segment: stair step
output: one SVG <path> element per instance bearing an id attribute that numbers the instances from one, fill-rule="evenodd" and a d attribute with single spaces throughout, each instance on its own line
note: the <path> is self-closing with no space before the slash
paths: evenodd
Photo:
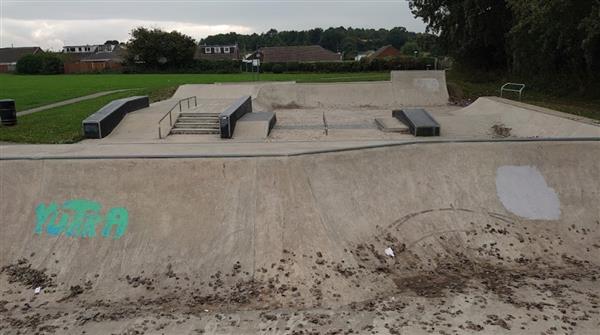
<path id="1" fill-rule="evenodd" d="M 178 115 L 186 117 L 191 116 L 189 117 L 204 116 L 214 117 L 218 118 L 220 114 L 216 113 L 210 113 L 192 112 L 182 112 Z"/>
<path id="2" fill-rule="evenodd" d="M 220 127 L 218 123 L 179 123 L 179 122 L 174 124 L 173 128 L 202 128 L 219 129 Z"/>
<path id="3" fill-rule="evenodd" d="M 218 122 L 219 120 L 218 118 L 206 117 L 179 117 L 178 120 L 205 120 L 214 122 Z"/>
<path id="4" fill-rule="evenodd" d="M 182 134 L 218 134 L 221 132 L 217 129 L 199 128 L 173 128 L 170 133 L 171 135 Z"/>

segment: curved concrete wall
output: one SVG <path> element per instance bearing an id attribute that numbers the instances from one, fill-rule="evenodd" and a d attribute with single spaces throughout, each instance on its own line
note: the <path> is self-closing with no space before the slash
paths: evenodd
<path id="1" fill-rule="evenodd" d="M 519 258 L 546 264 L 563 264 L 565 255 L 600 266 L 596 249 L 589 246 L 600 241 L 598 204 L 600 200 L 600 142 L 534 142 L 526 143 L 427 144 L 285 158 L 81 160 L 0 161 L 2 233 L 0 237 L 0 266 L 29 256 L 33 265 L 57 274 L 56 281 L 71 286 L 90 279 L 95 289 L 93 294 L 119 297 L 145 295 L 144 291 L 129 290 L 121 278 L 134 273 L 162 277 L 170 266 L 181 277 L 186 276 L 200 283 L 217 271 L 228 272 L 236 262 L 256 280 L 261 280 L 262 272 L 292 254 L 298 259 L 285 281 L 295 282 L 301 292 L 308 292 L 314 273 L 314 259 L 302 256 L 321 252 L 329 262 L 355 268 L 377 266 L 377 262 L 349 252 L 359 245 L 372 245 L 377 253 L 392 245 L 398 252 L 395 265 L 400 273 L 409 274 L 418 269 L 435 268 L 439 262 L 461 255 L 472 260 L 520 267 Z M 86 199 L 102 207 L 95 236 L 80 237 L 49 229 L 46 221 L 36 233 L 36 207 L 44 215 L 54 203 L 60 213 L 70 214 L 75 205 L 72 201 Z M 358 288 L 353 281 L 342 277 L 326 285 L 333 292 L 352 292 L 340 298 L 325 295 L 325 301 L 342 303 L 366 298 L 395 286 L 392 280 L 365 272 Z M 118 225 L 126 218 L 123 209 L 127 211 L 128 224 L 119 239 Z M 494 253 L 482 252 L 490 242 L 495 242 Z M 107 235 L 102 235 L 109 222 L 114 225 Z M 534 211 L 524 211 L 514 206 L 529 207 Z M 516 196 L 520 202 L 504 201 Z M 514 185 L 530 181 L 536 185 Z"/>

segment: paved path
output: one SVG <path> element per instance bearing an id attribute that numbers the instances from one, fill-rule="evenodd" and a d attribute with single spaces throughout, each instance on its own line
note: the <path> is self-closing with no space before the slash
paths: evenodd
<path id="1" fill-rule="evenodd" d="M 127 91 L 132 89 L 122 89 L 120 90 L 116 90 L 100 92 L 88 95 L 66 100 L 47 105 L 34 108 L 23 111 L 17 113 L 17 116 L 22 116 L 42 111 L 53 108 L 67 105 L 79 102 L 96 98 L 116 93 Z"/>

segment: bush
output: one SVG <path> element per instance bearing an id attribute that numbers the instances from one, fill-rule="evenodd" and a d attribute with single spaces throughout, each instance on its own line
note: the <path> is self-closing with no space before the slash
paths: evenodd
<path id="1" fill-rule="evenodd" d="M 284 72 L 284 66 L 281 64 L 275 64 L 272 68 L 272 72 L 276 74 L 280 74 Z"/>
<path id="2" fill-rule="evenodd" d="M 222 74 L 241 73 L 241 61 L 231 60 L 219 60 L 215 61 L 203 60 L 194 60 L 193 62 L 184 67 L 172 68 L 174 67 L 156 68 L 148 68 L 141 64 L 137 64 L 125 66 L 122 71 L 124 73 L 201 73 Z"/>
<path id="3" fill-rule="evenodd" d="M 58 55 L 47 53 L 42 53 L 44 54 L 28 55 L 23 57 L 17 62 L 16 69 L 18 73 L 25 74 L 62 74 L 64 71 L 64 64 L 62 59 Z"/>
<path id="4" fill-rule="evenodd" d="M 306 72 L 329 73 L 354 72 L 373 71 L 408 70 L 420 70 L 433 69 L 435 62 L 435 58 L 425 57 L 420 57 L 402 56 L 396 58 L 376 59 L 369 61 L 364 59 L 360 61 L 328 62 L 298 62 L 276 63 L 263 63 L 261 66 L 261 72 L 268 72 L 279 73 L 288 72 Z"/>
<path id="5" fill-rule="evenodd" d="M 26 55 L 19 59 L 16 65 L 16 69 L 18 73 L 25 74 L 38 74 L 42 72 L 43 62 L 42 58 L 36 55 Z"/>

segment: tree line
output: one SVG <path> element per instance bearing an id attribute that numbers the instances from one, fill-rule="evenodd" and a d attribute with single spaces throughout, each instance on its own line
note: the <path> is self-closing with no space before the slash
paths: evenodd
<path id="1" fill-rule="evenodd" d="M 434 0 L 410 0 L 409 5 L 414 15 L 423 19 L 427 25 L 429 32 L 439 35 L 438 42 L 439 47 L 454 58 L 456 62 L 467 68 L 489 72 L 499 70 L 534 81 L 538 85 L 589 91 L 600 78 L 600 0 Z"/>
<path id="2" fill-rule="evenodd" d="M 200 40 L 200 44 L 212 45 L 237 44 L 243 52 L 251 52 L 261 47 L 284 46 L 319 45 L 329 50 L 342 53 L 345 59 L 353 59 L 358 53 L 377 49 L 386 45 L 391 45 L 400 50 L 404 48 L 429 53 L 435 53 L 439 50 L 436 47 L 437 36 L 432 34 L 410 32 L 405 27 L 395 27 L 391 29 L 374 29 L 335 27 L 331 27 L 326 29 L 318 28 L 307 30 L 295 30 L 279 31 L 272 29 L 264 33 L 240 34 L 234 32 L 209 36 Z"/>

